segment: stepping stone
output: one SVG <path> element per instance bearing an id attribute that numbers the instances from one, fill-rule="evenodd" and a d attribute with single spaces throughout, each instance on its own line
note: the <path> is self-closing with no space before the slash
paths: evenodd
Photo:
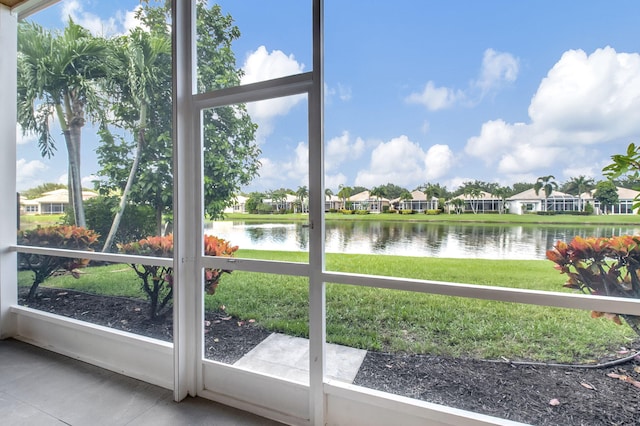
<path id="1" fill-rule="evenodd" d="M 236 366 L 262 373 L 268 374 L 305 384 L 309 383 L 309 340 L 277 333 L 273 333 L 234 364 Z M 326 344 L 326 375 L 333 379 L 352 383 L 368 351 L 335 344 Z"/>

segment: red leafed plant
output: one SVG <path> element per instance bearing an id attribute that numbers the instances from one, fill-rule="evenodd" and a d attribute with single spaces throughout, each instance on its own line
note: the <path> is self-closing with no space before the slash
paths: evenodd
<path id="1" fill-rule="evenodd" d="M 149 319 L 154 320 L 162 320 L 171 309 L 171 302 L 173 294 L 173 267 L 168 267 L 137 264 L 130 264 L 142 282 L 142 288 L 150 300 Z M 126 254 L 141 255 L 161 257 L 173 257 L 173 235 L 166 236 L 151 236 L 135 242 L 118 245 L 119 251 Z M 207 235 L 204 239 L 204 255 L 211 256 L 232 257 L 237 250 L 238 246 L 231 246 L 227 240 Z M 204 286 L 206 293 L 214 294 L 223 273 L 232 273 L 228 270 L 206 268 L 204 272 Z"/>
<path id="2" fill-rule="evenodd" d="M 97 241 L 99 235 L 93 231 L 81 227 L 65 225 L 61 226 L 39 227 L 35 229 L 19 231 L 17 238 L 18 244 L 23 245 L 74 250 L 94 251 L 92 247 Z M 79 268 L 85 267 L 90 261 L 86 259 L 71 258 L 25 253 L 18 253 L 20 268 L 29 270 L 34 273 L 34 279 L 26 300 L 32 300 L 35 296 L 39 285 L 54 274 L 70 272 L 74 278 L 79 278 Z"/>
<path id="3" fill-rule="evenodd" d="M 584 238 L 577 236 L 569 243 L 558 241 L 553 249 L 547 251 L 546 257 L 556 264 L 555 268 L 568 276 L 565 287 L 575 289 L 590 294 L 617 297 L 640 298 L 640 278 L 637 273 L 640 268 L 640 237 L 627 235 L 607 238 L 598 238 L 594 237 Z M 593 311 L 592 317 L 607 317 L 621 325 L 620 316 L 622 316 L 632 329 L 640 336 L 640 317 L 631 315 L 622 315 Z"/>

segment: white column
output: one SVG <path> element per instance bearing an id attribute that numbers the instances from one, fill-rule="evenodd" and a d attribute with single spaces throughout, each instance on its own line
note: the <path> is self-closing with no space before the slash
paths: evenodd
<path id="1" fill-rule="evenodd" d="M 16 175 L 16 136 L 17 100 L 17 20 L 7 7 L 0 5 L 0 44 L 2 51 L 0 62 L 0 97 L 3 105 L 0 117 L 0 149 L 3 154 L 0 158 L 0 198 L 3 207 L 0 211 L 0 338 L 6 338 L 12 336 L 15 332 L 15 322 L 9 312 L 9 307 L 17 302 L 17 274 L 16 253 L 9 251 L 8 247 L 16 243 L 17 219 Z"/>
<path id="2" fill-rule="evenodd" d="M 310 188 L 309 201 L 310 236 L 309 253 L 310 272 L 309 284 L 310 386 L 310 419 L 312 425 L 325 425 L 325 409 L 324 376 L 325 372 L 326 320 L 326 294 L 322 274 L 325 268 L 324 239 L 325 230 L 324 215 L 324 159 L 323 155 L 324 133 L 324 119 L 323 88 L 324 83 L 323 54 L 323 0 L 313 0 L 313 86 L 309 94 L 309 184 Z"/>
<path id="3" fill-rule="evenodd" d="M 173 64 L 174 92 L 173 132 L 174 198 L 174 271 L 175 279 L 173 300 L 174 304 L 174 398 L 178 402 L 188 395 L 195 396 L 200 389 L 200 376 L 198 368 L 201 356 L 202 312 L 201 301 L 202 275 L 199 258 L 202 248 L 202 230 L 197 227 L 201 220 L 199 175 L 199 139 L 194 129 L 192 97 L 195 77 L 194 59 L 195 5 L 193 0 L 172 0 L 173 12 Z"/>

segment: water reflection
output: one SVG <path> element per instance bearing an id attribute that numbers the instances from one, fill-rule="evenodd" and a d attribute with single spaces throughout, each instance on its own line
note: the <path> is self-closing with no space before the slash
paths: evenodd
<path id="1" fill-rule="evenodd" d="M 513 259 L 544 259 L 546 250 L 550 248 L 559 240 L 570 240 L 577 235 L 584 236 L 608 236 L 629 234 L 640 235 L 640 227 L 628 226 L 586 226 L 445 224 L 403 222 L 397 223 L 366 221 L 327 221 L 325 246 L 327 252 L 401 255 L 458 258 Z M 235 221 L 209 223 L 206 232 L 229 240 L 234 244 L 246 249 L 298 251 L 308 251 L 309 230 L 300 223 L 260 223 Z"/>

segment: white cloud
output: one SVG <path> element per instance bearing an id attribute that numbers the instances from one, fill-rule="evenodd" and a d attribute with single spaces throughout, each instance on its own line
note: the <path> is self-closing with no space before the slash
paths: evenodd
<path id="1" fill-rule="evenodd" d="M 136 16 L 138 12 L 142 7 L 139 5 L 132 10 L 123 12 L 119 12 L 118 16 L 122 16 L 122 23 L 125 33 L 137 27 L 141 27 L 146 28 L 142 23 Z"/>
<path id="2" fill-rule="evenodd" d="M 101 179 L 97 176 L 92 174 L 84 177 L 81 180 L 82 187 L 85 188 L 93 189 L 95 186 L 94 181 L 100 180 Z"/>
<path id="3" fill-rule="evenodd" d="M 252 186 L 258 186 L 262 190 L 284 187 L 289 187 L 301 185 L 309 186 L 308 179 L 308 148 L 307 144 L 303 142 L 299 142 L 294 151 L 292 156 L 281 161 L 275 161 L 266 157 L 259 158 L 261 165 L 259 171 L 259 179 L 255 179 Z"/>
<path id="4" fill-rule="evenodd" d="M 325 174 L 325 188 L 330 188 L 336 195 L 340 186 L 341 185 L 345 185 L 347 182 L 347 177 L 342 173 L 338 173 L 333 175 L 331 174 Z"/>
<path id="5" fill-rule="evenodd" d="M 33 142 L 37 142 L 38 138 L 34 133 L 30 132 L 26 133 L 28 134 L 23 134 L 23 130 L 20 124 L 16 123 L 16 143 L 19 145 L 28 144 Z"/>
<path id="6" fill-rule="evenodd" d="M 425 157 L 425 153 L 419 145 L 409 140 L 407 136 L 403 135 L 386 142 L 382 142 L 372 151 L 370 164 L 368 169 L 359 171 L 355 179 L 355 185 L 360 186 L 371 187 L 388 183 L 389 182 L 402 186 L 413 185 L 423 181 L 425 177 L 424 165 Z"/>
<path id="7" fill-rule="evenodd" d="M 303 142 L 299 142 L 294 151 L 294 157 L 285 162 L 282 167 L 282 171 L 286 176 L 288 181 L 292 182 L 296 182 L 300 185 L 308 185 L 308 167 L 309 163 L 308 154 L 308 148 L 307 144 Z"/>
<path id="8" fill-rule="evenodd" d="M 241 84 L 248 84 L 301 73 L 304 69 L 304 64 L 298 63 L 293 55 L 287 55 L 279 50 L 268 52 L 265 46 L 261 46 L 256 50 L 248 55 L 243 65 L 244 75 L 241 80 Z M 251 103 L 247 104 L 247 109 L 253 121 L 259 125 L 257 139 L 264 140 L 273 130 L 272 120 L 276 117 L 285 115 L 296 105 L 305 98 L 305 94 L 286 97 Z"/>
<path id="9" fill-rule="evenodd" d="M 325 170 L 330 171 L 334 169 L 345 161 L 351 161 L 360 157 L 364 151 L 365 147 L 365 141 L 357 137 L 355 141 L 351 141 L 349 132 L 345 131 L 339 136 L 331 139 L 326 143 L 325 158 Z"/>
<path id="10" fill-rule="evenodd" d="M 340 100 L 345 101 L 349 101 L 352 97 L 352 92 L 351 87 L 342 85 L 343 84 L 338 83 L 338 89 L 337 89 Z"/>
<path id="11" fill-rule="evenodd" d="M 519 70 L 519 60 L 509 53 L 499 52 L 489 48 L 484 53 L 480 75 L 475 85 L 480 88 L 483 95 L 490 91 L 500 87 L 506 82 L 509 83 L 514 82 L 517 78 Z"/>
<path id="12" fill-rule="evenodd" d="M 576 164 L 595 164 L 594 159 L 603 157 L 586 146 L 610 144 L 640 136 L 640 121 L 636 119 L 640 113 L 640 54 L 617 53 L 612 47 L 595 50 L 590 56 L 580 50 L 566 51 L 542 81 L 529 106 L 530 123 L 508 123 L 502 120 L 492 120 L 483 124 L 479 135 L 468 139 L 465 149 L 466 153 L 483 160 L 489 165 L 497 163 L 498 171 L 512 175 L 523 175 L 538 169 L 563 167 L 569 171 Z"/>
<path id="13" fill-rule="evenodd" d="M 424 89 L 421 93 L 412 93 L 405 99 L 409 103 L 416 103 L 424 105 L 429 111 L 435 111 L 452 107 L 455 103 L 464 98 L 464 92 L 458 91 L 444 87 L 436 87 L 433 81 L 428 81 Z"/>
<path id="14" fill-rule="evenodd" d="M 474 179 L 473 178 L 456 176 L 444 182 L 444 184 L 449 191 L 454 191 L 458 188 L 465 182 L 473 181 Z"/>
<path id="15" fill-rule="evenodd" d="M 512 83 L 517 79 L 519 68 L 519 60 L 509 53 L 498 52 L 490 48 L 484 52 L 480 73 L 477 79 L 471 82 L 468 88 L 463 90 L 445 87 L 439 87 L 431 80 L 427 82 L 423 91 L 419 93 L 412 93 L 405 100 L 405 102 L 423 104 L 430 112 L 450 108 L 461 102 L 466 102 L 469 107 L 478 103 L 486 95 L 500 88 L 506 83 Z"/>
<path id="16" fill-rule="evenodd" d="M 74 22 L 86 28 L 94 35 L 109 37 L 126 33 L 130 29 L 140 25 L 140 21 L 135 18 L 135 11 L 141 7 L 138 4 L 133 10 L 121 11 L 116 11 L 115 16 L 103 18 L 91 12 L 84 10 L 83 2 L 76 0 L 67 0 L 63 2 L 61 13 L 61 19 L 65 25 L 70 16 Z"/>
<path id="17" fill-rule="evenodd" d="M 426 170 L 426 179 L 428 180 L 440 178 L 446 174 L 453 165 L 455 159 L 452 150 L 446 145 L 435 144 L 429 148 L 426 154 L 424 162 Z"/>
<path id="18" fill-rule="evenodd" d="M 352 90 L 350 86 L 343 85 L 342 83 L 338 83 L 336 87 L 332 87 L 325 83 L 324 87 L 325 103 L 330 104 L 333 97 L 337 96 L 340 101 L 345 102 L 350 101 L 352 97 Z"/>
<path id="19" fill-rule="evenodd" d="M 43 162 L 36 160 L 28 161 L 24 159 L 18 159 L 16 162 L 16 169 L 17 173 L 16 178 L 16 186 L 20 189 L 28 189 L 44 183 L 41 179 L 42 173 L 44 171 L 48 168 Z"/>
<path id="20" fill-rule="evenodd" d="M 533 123 L 543 128 L 550 128 L 556 130 L 560 136 L 569 134 L 574 142 L 582 144 L 596 143 L 640 133 L 640 122 L 637 118 L 640 111 L 640 54 L 617 53 L 611 46 L 597 50 L 588 56 L 583 50 L 572 50 L 565 52 L 543 80 L 532 100 L 529 109 L 529 115 Z"/>

